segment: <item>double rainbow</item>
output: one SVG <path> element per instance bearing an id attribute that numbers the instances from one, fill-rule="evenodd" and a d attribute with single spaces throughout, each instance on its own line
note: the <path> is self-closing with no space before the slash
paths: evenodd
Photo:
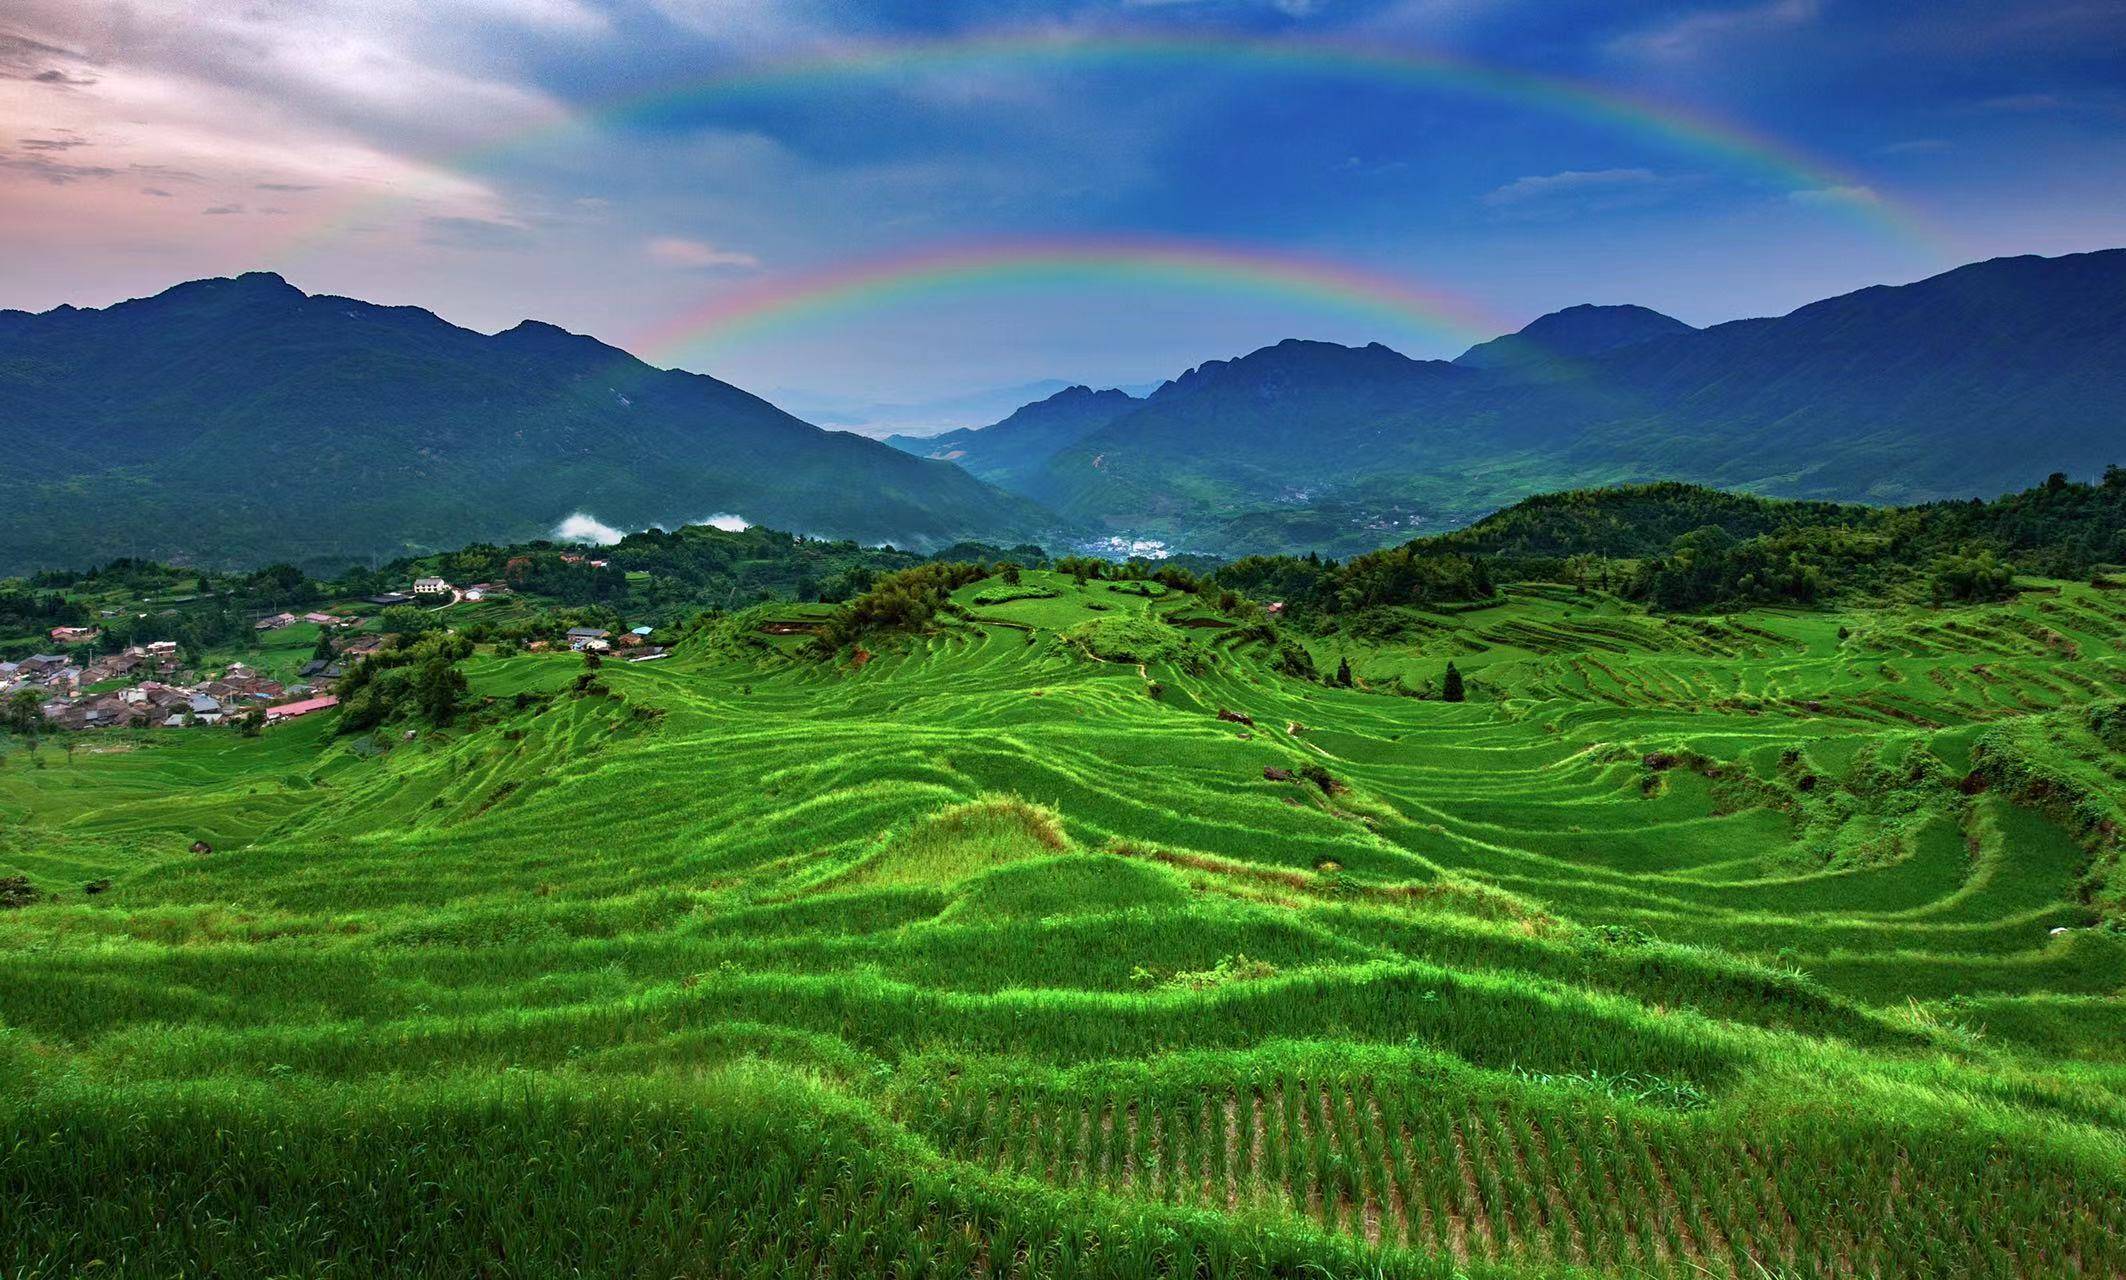
<path id="1" fill-rule="evenodd" d="M 1345 40 L 1128 32 L 1089 35 L 1046 30 L 975 34 L 945 40 L 869 42 L 734 68 L 686 83 L 619 99 L 590 112 L 458 155 L 445 166 L 460 174 L 476 174 L 520 153 L 574 137 L 598 139 L 618 130 L 685 126 L 718 106 L 740 105 L 749 98 L 854 82 L 882 83 L 966 70 L 1203 70 L 1348 78 L 1384 85 L 1479 95 L 1616 129 L 1742 173 L 1785 193 L 1826 192 L 1821 207 L 1941 259 L 1950 251 L 1915 213 L 1870 192 L 1867 183 L 1781 141 L 1670 105 L 1651 102 L 1596 84 Z M 638 338 L 655 355 L 709 337 L 726 338 L 828 314 L 886 305 L 959 288 L 1073 280 L 1168 280 L 1197 287 L 1265 293 L 1461 336 L 1489 336 L 1507 328 L 1465 300 L 1345 265 L 1229 245 L 1152 239 L 1038 238 L 918 250 L 737 291 L 652 327 Z M 374 202 L 330 220 L 303 238 L 313 245 L 352 225 Z"/>

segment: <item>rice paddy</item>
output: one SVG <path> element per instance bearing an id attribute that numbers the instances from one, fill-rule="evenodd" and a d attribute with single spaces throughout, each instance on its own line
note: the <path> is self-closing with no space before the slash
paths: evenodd
<path id="1" fill-rule="evenodd" d="M 2115 863 L 2126 760 L 2103 706 L 2126 695 L 2126 595 L 2068 582 L 2003 605 L 1664 617 L 1569 587 L 1521 586 L 1490 608 L 1403 615 L 1387 635 L 1302 637 L 1321 671 L 1349 660 L 1354 687 L 1294 678 L 1270 644 L 1185 594 L 1035 572 L 960 590 L 967 617 L 830 661 L 812 652 L 812 608 L 782 604 L 724 620 L 654 664 L 606 663 L 586 690 L 569 655 L 475 658 L 472 717 L 449 729 L 337 739 L 319 718 L 237 734 L 152 732 L 0 757 L 0 875 L 26 875 L 41 900 L 0 914 L 0 1275 L 1344 1276 L 2108 1276 L 2126 1273 L 2126 893 Z M 1468 702 L 1423 698 L 1450 658 L 1468 678 Z"/>

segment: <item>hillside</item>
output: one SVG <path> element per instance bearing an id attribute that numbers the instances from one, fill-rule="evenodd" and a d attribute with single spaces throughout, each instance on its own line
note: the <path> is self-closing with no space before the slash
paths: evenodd
<path id="1" fill-rule="evenodd" d="M 1535 492 L 1623 481 L 1677 479 L 1786 496 L 1844 501 L 1907 502 L 1990 494 L 2062 471 L 2087 479 L 2120 456 L 2126 389 L 2126 249 L 2053 258 L 2021 257 L 1974 264 L 1907 286 L 1869 288 L 1784 315 L 1692 330 L 1639 308 L 1578 308 L 1556 314 L 1451 363 L 1410 361 L 1389 350 L 1291 342 L 1195 370 L 1053 459 L 1018 489 L 1064 513 L 1118 529 L 1164 534 L 1201 550 L 1366 550 L 1416 521 L 1452 528 Z"/>
<path id="2" fill-rule="evenodd" d="M 1542 316 L 1518 332 L 1472 346 L 1453 362 L 1469 368 L 1499 368 L 1548 361 L 1573 361 L 1639 342 L 1691 332 L 1693 327 L 1651 309 L 1630 305 L 1601 306 L 1582 304 Z"/>
<path id="3" fill-rule="evenodd" d="M 959 429 L 928 437 L 890 436 L 886 443 L 917 456 L 953 462 L 985 481 L 1010 489 L 1023 483 L 1051 457 L 1138 406 L 1141 401 L 1119 389 L 1094 390 L 1082 385 L 1065 388 L 1042 400 L 1022 406 L 1002 420 L 987 427 Z"/>
<path id="4" fill-rule="evenodd" d="M 1237 359 L 1207 362 L 1160 387 L 1138 408 L 1059 453 L 1018 489 L 1042 502 L 1123 528 L 1136 519 L 1180 530 L 1251 501 L 1261 505 L 1307 505 L 1324 478 L 1345 472 L 1353 442 L 1377 442 L 1385 423 L 1402 419 L 1413 405 L 1446 398 L 1479 375 L 1439 361 L 1414 361 L 1378 344 L 1359 349 L 1294 339 Z M 1436 440 L 1444 456 L 1464 452 L 1461 442 Z"/>
<path id="5" fill-rule="evenodd" d="M 623 529 L 735 513 L 757 523 L 868 542 L 939 545 L 963 536 L 1031 534 L 1054 522 L 1043 513 L 948 466 L 915 459 L 871 440 L 819 430 L 738 389 L 699 374 L 654 369 L 600 342 L 533 321 L 491 336 L 452 326 L 423 310 L 305 294 L 269 273 L 193 282 L 106 309 L 0 313 L 0 442 L 12 460 L 0 483 L 9 518 L 0 532 L 0 574 L 134 556 L 236 565 L 276 557 L 323 563 L 541 536 L 574 511 Z"/>
<path id="6" fill-rule="evenodd" d="M 653 664 L 517 651 L 466 658 L 466 712 L 348 735 L 320 716 L 241 737 L 228 730 L 121 731 L 65 751 L 0 737 L 0 1149 L 10 1153 L 0 1273 L 51 1274 L 794 1275 L 1624 1277 L 2099 1276 L 2126 1270 L 2125 936 L 2114 870 L 2126 593 L 2061 581 L 2007 603 L 1947 610 L 1891 604 L 1664 619 L 1598 591 L 1517 583 L 1480 609 L 1419 610 L 1388 640 L 1281 630 L 1250 604 L 1148 582 L 1030 571 L 963 582 L 925 625 L 820 656 L 824 606 L 771 605 L 702 626 Z M 1450 661 L 1467 677 L 1467 702 L 1437 696 Z"/>

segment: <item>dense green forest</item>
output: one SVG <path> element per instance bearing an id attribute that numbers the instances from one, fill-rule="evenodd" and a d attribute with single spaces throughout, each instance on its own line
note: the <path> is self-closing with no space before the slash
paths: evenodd
<path id="1" fill-rule="evenodd" d="M 1729 609 L 1757 604 L 1814 604 L 1859 592 L 1948 602 L 2003 598 L 2016 571 L 2051 577 L 2085 577 L 2105 566 L 2126 563 L 2126 473 L 2113 466 L 2093 485 L 2055 475 L 2042 486 L 1996 499 L 1890 507 L 1779 500 L 1673 483 L 1574 491 L 1531 498 L 1465 528 L 1337 562 L 1314 557 L 1247 557 L 1218 570 L 1218 581 L 1260 598 L 1285 600 L 1296 616 L 1322 617 L 1393 605 L 1465 602 L 1490 598 L 1499 582 L 1543 580 L 1593 587 L 1664 610 Z"/>

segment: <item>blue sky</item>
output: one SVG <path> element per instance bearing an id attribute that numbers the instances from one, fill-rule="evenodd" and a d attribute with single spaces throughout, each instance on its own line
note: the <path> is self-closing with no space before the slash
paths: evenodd
<path id="1" fill-rule="evenodd" d="M 776 0 L 207 0 L 16 0 L 0 27 L 0 306 L 101 305 L 199 275 L 274 268 L 304 288 L 420 305 L 483 330 L 542 317 L 805 406 L 934 400 L 1046 378 L 1137 384 L 1288 336 L 1385 342 L 1416 355 L 1452 355 L 1479 330 L 1582 301 L 1644 303 L 1696 323 L 1784 311 L 1814 298 L 1997 254 L 2066 252 L 2126 242 L 2126 6 L 2108 2 L 1866 4 L 1829 0 L 1555 5 L 1534 0 L 1177 0 L 865 4 Z M 1236 279 L 1060 269 L 1032 279 L 961 278 L 685 337 L 677 318 L 747 299 L 761 317 L 811 280 L 1000 245 L 1121 242 L 1303 260 L 1395 290 L 1459 298 L 1460 328 Z M 1557 79 L 1755 140 L 1797 162 L 1776 166 L 1519 87 Z M 1275 50 L 1329 46 L 1452 61 L 1467 73 L 1431 83 L 1349 66 L 1280 64 Z M 1151 38 L 1222 48 L 1249 41 L 1256 57 L 1102 58 L 1103 45 Z M 1049 51 L 940 58 L 971 39 Z"/>

